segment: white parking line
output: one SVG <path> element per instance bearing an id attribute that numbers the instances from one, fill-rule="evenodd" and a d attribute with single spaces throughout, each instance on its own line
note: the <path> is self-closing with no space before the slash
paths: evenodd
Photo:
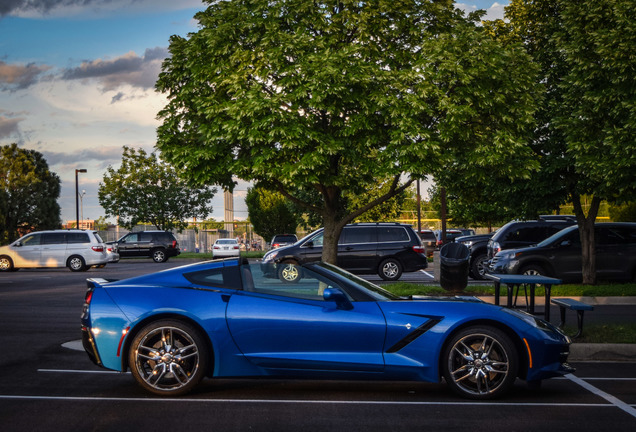
<path id="1" fill-rule="evenodd" d="M 434 279 L 434 275 L 433 275 L 428 272 L 424 270 L 419 270 L 419 272 L 423 273 L 429 277 L 429 278 Z"/>
<path id="2" fill-rule="evenodd" d="M 636 418 L 636 409 L 627 404 L 615 397 L 593 386 L 582 379 L 570 374 L 564 376 L 594 394 L 606 400 Z"/>
<path id="3" fill-rule="evenodd" d="M 21 400 L 49 400 L 72 401 L 114 401 L 155 402 L 220 403 L 278 404 L 314 404 L 337 405 L 397 405 L 440 406 L 448 405 L 453 406 L 509 406 L 542 407 L 605 407 L 612 408 L 616 405 L 609 403 L 604 404 L 588 403 L 519 403 L 467 401 L 463 402 L 423 401 L 388 401 L 344 400 L 338 401 L 328 400 L 260 399 L 212 399 L 204 398 L 200 399 L 186 398 L 156 398 L 152 397 L 144 398 L 92 397 L 60 396 L 28 395 L 0 395 L 0 400 L 16 399 Z"/>

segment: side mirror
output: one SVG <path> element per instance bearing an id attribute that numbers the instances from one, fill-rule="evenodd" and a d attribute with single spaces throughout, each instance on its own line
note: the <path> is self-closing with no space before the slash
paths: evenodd
<path id="1" fill-rule="evenodd" d="M 16 242 L 12 245 L 15 247 L 21 247 L 22 245 L 23 244 L 19 241 Z"/>
<path id="2" fill-rule="evenodd" d="M 325 301 L 334 301 L 336 304 L 338 309 L 349 310 L 354 309 L 352 304 L 344 293 L 340 289 L 334 288 L 328 288 L 324 290 L 323 297 Z"/>
<path id="3" fill-rule="evenodd" d="M 564 240 L 564 241 L 560 243 L 560 247 L 567 247 L 571 246 L 572 242 L 569 240 Z"/>
<path id="4" fill-rule="evenodd" d="M 313 241 L 310 241 L 306 243 L 303 245 L 309 248 L 313 248 L 314 246 L 314 245 Z"/>

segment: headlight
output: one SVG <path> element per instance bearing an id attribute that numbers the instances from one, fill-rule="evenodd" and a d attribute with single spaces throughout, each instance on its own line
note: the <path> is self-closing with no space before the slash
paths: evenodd
<path id="1" fill-rule="evenodd" d="M 509 308 L 501 308 L 501 310 L 512 315 L 513 315 L 522 320 L 531 326 L 548 332 L 554 332 L 565 336 L 565 334 L 557 327 L 527 312 L 521 310 Z"/>
<path id="2" fill-rule="evenodd" d="M 263 263 L 266 263 L 274 259 L 278 254 L 277 250 L 273 252 L 268 252 L 263 258 Z"/>
<path id="3" fill-rule="evenodd" d="M 500 260 L 501 259 L 508 260 L 512 260 L 516 258 L 519 254 L 515 251 L 502 251 L 497 254 Z"/>

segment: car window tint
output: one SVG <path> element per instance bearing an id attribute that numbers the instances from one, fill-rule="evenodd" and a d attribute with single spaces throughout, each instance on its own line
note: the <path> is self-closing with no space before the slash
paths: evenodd
<path id="1" fill-rule="evenodd" d="M 24 246 L 29 246 L 40 245 L 41 243 L 41 234 L 34 234 L 24 238 L 20 243 Z"/>
<path id="2" fill-rule="evenodd" d="M 66 234 L 67 242 L 70 243 L 90 243 L 90 241 L 89 237 L 87 233 L 68 233 Z"/>
<path id="3" fill-rule="evenodd" d="M 400 227 L 378 227 L 378 242 L 391 242 L 408 241 L 410 240 L 409 236 L 407 232 L 404 228 Z"/>
<path id="4" fill-rule="evenodd" d="M 138 241 L 138 234 L 136 233 L 132 234 L 130 234 L 123 239 L 125 242 L 129 243 L 133 243 Z"/>
<path id="5" fill-rule="evenodd" d="M 65 233 L 46 233 L 42 235 L 41 244 L 63 244 L 66 242 L 65 237 Z"/>
<path id="6" fill-rule="evenodd" d="M 184 274 L 184 277 L 189 281 L 194 284 L 208 287 L 227 288 L 241 290 L 242 286 L 237 266 L 233 266 L 229 267 L 219 267 L 202 271 Z"/>
<path id="7" fill-rule="evenodd" d="M 341 238 L 340 244 L 349 244 L 372 243 L 376 242 L 376 227 L 349 227 L 344 229 Z"/>
<path id="8" fill-rule="evenodd" d="M 151 233 L 142 232 L 139 236 L 139 241 L 142 242 L 149 242 L 152 240 L 153 234 Z"/>
<path id="9" fill-rule="evenodd" d="M 261 271 L 259 266 L 250 266 L 250 270 L 253 286 L 248 290 L 257 293 L 307 300 L 311 300 L 324 301 L 323 295 L 325 288 L 340 288 L 340 287 L 307 268 L 298 268 L 302 275 L 300 280 L 295 283 L 285 283 L 278 279 L 267 278 Z"/>
<path id="10" fill-rule="evenodd" d="M 323 245 L 323 233 L 321 232 L 310 240 L 313 244 L 314 247 L 322 247 Z"/>
<path id="11" fill-rule="evenodd" d="M 627 244 L 629 241 L 629 234 L 628 230 L 623 229 L 620 227 L 598 227 L 597 225 L 595 236 L 596 236 L 595 240 L 597 245 L 616 245 Z"/>

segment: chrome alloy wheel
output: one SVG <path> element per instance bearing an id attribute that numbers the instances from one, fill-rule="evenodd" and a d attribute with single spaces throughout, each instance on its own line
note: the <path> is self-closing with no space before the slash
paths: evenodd
<path id="1" fill-rule="evenodd" d="M 465 332 L 457 338 L 448 351 L 445 377 L 453 389 L 464 396 L 477 399 L 486 399 L 498 396 L 509 388 L 516 378 L 517 370 L 517 354 L 512 343 L 506 335 L 494 329 L 486 328 L 480 329 L 476 328 Z"/>
<path id="2" fill-rule="evenodd" d="M 297 282 L 300 278 L 300 273 L 298 265 L 288 262 L 286 263 L 282 263 L 279 272 L 279 279 L 284 282 L 292 283 Z"/>
<path id="3" fill-rule="evenodd" d="M 201 375 L 197 373 L 200 366 L 199 355 L 199 348 L 193 336 L 184 329 L 173 326 L 162 326 L 154 329 L 145 334 L 134 346 L 135 350 L 133 354 L 135 374 L 152 390 L 159 394 L 176 393 L 180 390 L 189 389 L 199 381 Z"/>
<path id="4" fill-rule="evenodd" d="M 383 274 L 388 278 L 391 279 L 395 278 L 399 271 L 398 264 L 393 261 L 388 261 L 383 265 L 382 270 Z"/>

